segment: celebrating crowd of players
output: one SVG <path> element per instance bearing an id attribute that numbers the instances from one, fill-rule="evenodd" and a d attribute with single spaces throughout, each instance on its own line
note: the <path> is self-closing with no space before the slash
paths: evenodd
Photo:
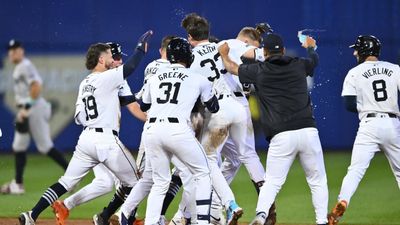
<path id="1" fill-rule="evenodd" d="M 253 225 L 272 225 L 276 223 L 275 199 L 283 184 L 294 160 L 298 155 L 310 187 L 316 216 L 316 224 L 338 224 L 373 156 L 380 149 L 384 151 L 400 186 L 400 124 L 398 118 L 397 92 L 400 87 L 400 66 L 378 60 L 381 45 L 378 39 L 369 35 L 358 37 L 356 44 L 352 46 L 359 65 L 352 69 L 346 77 L 342 94 L 348 109 L 360 115 L 360 128 L 354 146 L 351 165 L 343 183 L 338 202 L 328 216 L 328 188 L 322 149 L 312 111 L 306 77 L 312 76 L 319 60 L 316 51 L 316 41 L 308 35 L 301 45 L 307 50 L 308 58 L 286 57 L 283 38 L 274 32 L 267 23 L 242 28 L 234 40 L 211 41 L 209 23 L 205 18 L 193 13 L 184 18 L 181 25 L 187 33 L 187 38 L 168 36 L 163 38 L 160 50 L 160 58 L 153 61 L 145 69 L 143 87 L 136 95 L 132 93 L 126 80 L 135 70 L 148 49 L 148 41 L 154 32 L 148 31 L 140 37 L 135 51 L 123 64 L 121 46 L 116 43 L 98 43 L 90 46 L 86 56 L 86 68 L 92 72 L 80 83 L 76 104 L 75 119 L 76 123 L 83 126 L 75 151 L 64 175 L 46 190 L 32 209 L 19 215 L 20 225 L 34 225 L 41 212 L 49 206 L 53 207 L 58 225 L 64 225 L 72 208 L 112 191 L 115 185 L 116 191 L 110 203 L 100 212 L 92 217 L 95 225 L 110 224 L 132 225 L 136 222 L 136 210 L 141 201 L 148 195 L 144 225 L 166 224 L 165 212 L 181 186 L 184 190 L 178 210 L 171 220 L 171 224 L 237 224 L 243 212 L 229 186 L 242 164 L 245 166 L 259 196 Z M 145 122 L 137 162 L 118 138 L 121 106 L 127 106 L 132 115 Z M 253 126 L 247 97 L 250 91 L 255 91 L 261 106 L 261 123 L 269 145 L 265 171 L 255 150 Z M 95 171 L 95 179 L 88 185 L 64 200 L 57 200 L 64 194 L 70 191 L 91 169 Z M 28 87 L 26 97 L 34 110 L 41 103 L 30 96 Z M 35 113 L 24 106 L 19 121 Z M 12 193 L 14 181 L 2 187 L 2 191 Z M 21 48 L 10 43 L 10 51 Z M 30 129 L 32 136 L 38 131 Z M 174 165 L 171 175 L 170 163 Z M 53 153 L 48 155 L 57 160 Z"/>

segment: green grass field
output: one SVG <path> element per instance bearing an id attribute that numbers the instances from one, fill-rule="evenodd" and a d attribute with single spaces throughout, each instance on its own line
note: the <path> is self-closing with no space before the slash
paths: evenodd
<path id="1" fill-rule="evenodd" d="M 400 194 L 397 184 L 386 159 L 383 154 L 377 154 L 373 160 L 367 173 L 361 183 L 341 224 L 400 224 Z M 54 183 L 64 172 L 48 158 L 40 155 L 29 155 L 25 176 L 25 186 L 27 193 L 21 196 L 14 196 L 0 195 L 0 217 L 17 217 L 21 211 L 30 210 L 48 186 Z M 278 196 L 277 201 L 278 224 L 314 224 L 314 212 L 311 201 L 311 195 L 305 179 L 303 170 L 297 160 L 292 167 L 286 182 Z M 350 153 L 326 153 L 325 158 L 330 195 L 329 209 L 334 205 L 344 176 L 350 161 Z M 254 216 L 257 199 L 256 192 L 243 166 L 232 185 L 237 201 L 246 210 L 241 222 L 250 222 Z M 71 218 L 89 218 L 100 210 L 111 199 L 111 194 L 78 207 L 71 212 Z M 12 179 L 14 172 L 14 159 L 12 155 L 0 155 L 0 184 Z M 167 214 L 167 218 L 171 218 L 177 206 L 177 198 Z M 53 218 L 52 210 L 48 209 L 42 214 L 41 218 Z M 79 186 L 82 186 L 91 180 L 93 175 L 89 174 Z M 140 207 L 139 214 L 144 216 L 144 204 Z M 265 154 L 260 152 L 263 164 L 265 162 Z"/>

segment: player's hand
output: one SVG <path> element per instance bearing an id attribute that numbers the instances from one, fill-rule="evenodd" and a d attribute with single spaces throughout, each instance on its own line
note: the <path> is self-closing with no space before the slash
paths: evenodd
<path id="1" fill-rule="evenodd" d="M 18 122 L 22 122 L 26 117 L 27 119 L 29 115 L 29 111 L 25 109 L 20 109 L 22 110 L 19 110 L 17 114 L 16 119 Z"/>
<path id="2" fill-rule="evenodd" d="M 268 33 L 272 33 L 273 31 L 273 30 L 270 25 L 266 22 L 260 22 L 262 23 L 257 23 L 255 28 L 257 32 L 258 31 L 261 34 Z"/>
<path id="3" fill-rule="evenodd" d="M 315 48 L 316 46 L 316 40 L 309 36 L 307 36 L 306 40 L 302 45 L 302 47 L 307 48 Z"/>
<path id="4" fill-rule="evenodd" d="M 225 41 L 225 43 L 221 45 L 218 49 L 219 52 L 221 56 L 227 56 L 229 52 L 230 49 L 227 43 Z"/>
<path id="5" fill-rule="evenodd" d="M 137 49 L 141 50 L 146 53 L 148 49 L 148 43 L 153 34 L 153 31 L 151 30 L 149 30 L 146 32 L 139 38 L 137 46 Z"/>

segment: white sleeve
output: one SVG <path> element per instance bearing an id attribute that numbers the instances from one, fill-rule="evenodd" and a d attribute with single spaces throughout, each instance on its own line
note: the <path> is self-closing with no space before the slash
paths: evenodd
<path id="1" fill-rule="evenodd" d="M 396 66 L 396 75 L 398 79 L 397 81 L 397 85 L 399 92 L 400 90 L 400 66 Z"/>
<path id="2" fill-rule="evenodd" d="M 125 80 L 123 84 L 121 85 L 120 85 L 118 93 L 118 96 L 128 96 L 133 95 L 129 86 L 126 80 Z"/>
<path id="3" fill-rule="evenodd" d="M 142 102 L 146 104 L 151 104 L 151 100 L 150 87 L 151 79 L 149 80 L 143 85 L 142 90 L 143 90 L 142 93 Z"/>
<path id="4" fill-rule="evenodd" d="M 212 85 L 209 81 L 204 78 L 200 76 L 198 77 L 201 78 L 199 84 L 200 82 L 200 90 L 201 90 L 200 94 L 201 100 L 203 103 L 209 101 L 214 95 L 212 87 Z"/>
<path id="5" fill-rule="evenodd" d="M 100 74 L 98 74 L 102 77 L 104 84 L 112 89 L 119 88 L 124 82 L 123 70 L 123 66 L 119 66 L 119 67 L 112 69 L 106 71 Z"/>
<path id="6" fill-rule="evenodd" d="M 36 68 L 33 64 L 27 64 L 23 65 L 22 72 L 23 76 L 25 76 L 26 80 L 27 80 L 29 85 L 33 83 L 35 81 L 39 83 L 40 84 L 42 84 L 42 80 Z"/>
<path id="7" fill-rule="evenodd" d="M 265 61 L 264 50 L 263 48 L 256 48 L 255 51 L 255 60 L 260 61 L 258 62 L 263 62 Z"/>
<path id="8" fill-rule="evenodd" d="M 83 102 L 80 97 L 81 95 L 81 85 L 79 88 L 79 92 L 77 97 L 76 104 L 75 114 L 74 115 L 75 123 L 79 125 L 83 125 L 83 122 L 86 118 L 85 106 Z"/>
<path id="9" fill-rule="evenodd" d="M 355 76 L 350 70 L 349 72 L 346 76 L 343 85 L 342 96 L 357 96 L 357 94 L 355 82 Z"/>
<path id="10" fill-rule="evenodd" d="M 245 43 L 239 40 L 235 40 L 234 42 L 228 42 L 229 46 L 231 49 L 230 53 L 232 57 L 234 57 L 238 59 L 240 59 L 247 51 L 252 50 L 254 51 L 255 47 Z"/>

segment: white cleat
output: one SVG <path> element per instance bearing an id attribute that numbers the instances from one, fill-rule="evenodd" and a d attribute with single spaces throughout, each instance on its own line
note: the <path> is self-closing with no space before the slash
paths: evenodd
<path id="1" fill-rule="evenodd" d="M 30 212 L 25 212 L 21 213 L 18 219 L 19 219 L 19 224 L 22 225 L 35 225 L 35 221 L 32 219 L 31 215 L 32 211 L 28 211 Z"/>
<path id="2" fill-rule="evenodd" d="M 23 184 L 17 184 L 15 180 L 13 178 L 13 180 L 2 185 L 0 189 L 0 192 L 3 194 L 20 195 L 25 193 L 25 190 Z"/>

